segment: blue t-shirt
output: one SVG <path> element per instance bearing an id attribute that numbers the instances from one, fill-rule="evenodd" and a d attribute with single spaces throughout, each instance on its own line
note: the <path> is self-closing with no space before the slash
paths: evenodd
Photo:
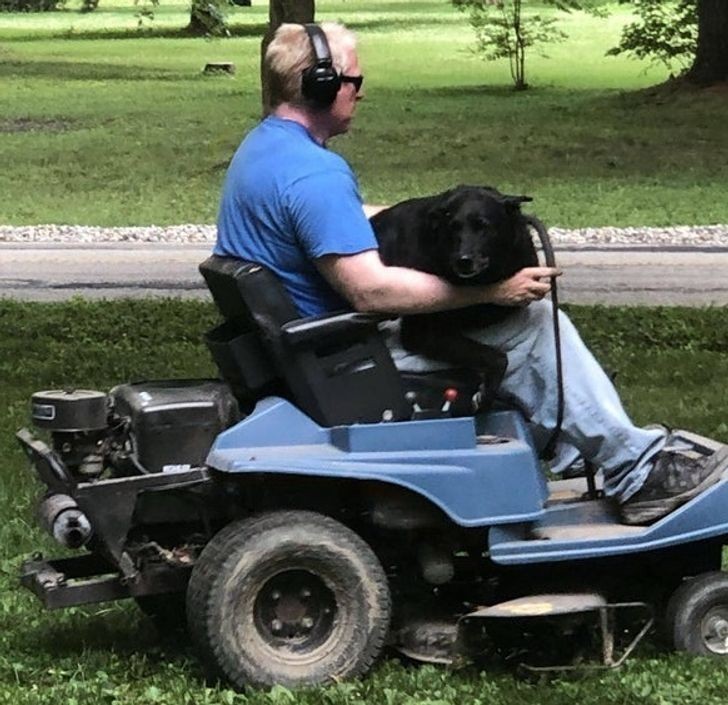
<path id="1" fill-rule="evenodd" d="M 301 315 L 306 316 L 350 308 L 349 304 L 323 278 L 313 263 L 314 259 L 330 254 L 349 255 L 377 248 L 376 237 L 363 211 L 356 178 L 344 159 L 318 144 L 304 127 L 296 122 L 269 116 L 248 134 L 234 155 L 226 177 L 218 219 L 215 254 L 238 257 L 265 265 L 279 276 Z"/>

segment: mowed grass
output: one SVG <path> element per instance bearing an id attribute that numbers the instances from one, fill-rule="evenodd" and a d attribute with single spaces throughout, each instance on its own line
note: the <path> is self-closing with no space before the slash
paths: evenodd
<path id="1" fill-rule="evenodd" d="M 34 390 L 74 385 L 105 390 L 117 383 L 134 379 L 209 376 L 214 371 L 199 336 L 217 317 L 205 302 L 166 300 L 91 302 L 78 299 L 60 305 L 0 301 L 0 454 L 4 460 L 0 493 L 0 705 L 149 705 L 252 704 L 343 705 L 551 705 L 723 704 L 728 687 L 727 663 L 664 653 L 656 642 L 644 645 L 626 667 L 618 671 L 533 683 L 496 669 L 415 667 L 387 657 L 367 679 L 292 694 L 283 688 L 237 695 L 223 685 L 205 683 L 191 646 L 183 639 L 161 636 L 133 605 L 125 602 L 49 613 L 18 585 L 17 572 L 22 560 L 37 549 L 55 555 L 61 550 L 37 528 L 32 509 L 40 490 L 12 435 L 27 422 L 29 396 Z M 640 422 L 661 420 L 728 441 L 728 408 L 723 381 L 728 378 L 728 330 L 725 325 L 725 309 L 666 309 L 571 307 L 570 313 L 603 364 L 618 372 L 617 382 L 630 413 Z"/>
<path id="2" fill-rule="evenodd" d="M 367 202 L 388 202 L 445 189 L 459 183 L 481 183 L 535 196 L 534 210 L 550 224 L 565 226 L 663 224 L 728 222 L 728 171 L 725 91 L 708 91 L 653 97 L 638 91 L 667 78 L 663 69 L 603 54 L 615 43 L 628 16 L 622 4 L 608 20 L 575 13 L 561 20 L 571 39 L 547 49 L 548 59 L 533 53 L 528 62 L 529 92 L 512 92 L 506 62 L 487 64 L 472 55 L 473 35 L 466 18 L 444 0 L 380 1 L 321 0 L 317 3 L 318 19 L 341 19 L 359 31 L 367 93 L 352 133 L 331 143 L 356 169 Z M 104 0 L 96 13 L 80 15 L 71 1 L 66 11 L 39 15 L 0 15 L 0 222 L 19 224 L 47 222 L 111 225 L 214 221 L 225 167 L 243 134 L 259 119 L 259 41 L 267 20 L 266 5 L 231 9 L 232 38 L 212 41 L 186 38 L 179 32 L 187 20 L 186 5 L 161 4 L 153 23 L 139 31 L 132 0 Z M 207 61 L 235 61 L 236 77 L 203 77 L 200 71 Z"/>

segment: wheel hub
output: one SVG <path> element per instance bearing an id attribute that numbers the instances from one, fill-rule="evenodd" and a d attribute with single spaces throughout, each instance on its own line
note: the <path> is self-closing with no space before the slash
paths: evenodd
<path id="1" fill-rule="evenodd" d="M 319 577 L 310 572 L 302 570 L 290 570 L 279 573 L 268 580 L 258 594 L 254 608 L 255 623 L 260 635 L 270 645 L 276 648 L 284 648 L 301 652 L 309 651 L 324 643 L 332 631 L 336 609 L 336 601 L 333 594 Z"/>
<path id="2" fill-rule="evenodd" d="M 705 616 L 703 620 L 701 632 L 704 643 L 708 650 L 714 653 L 723 655 L 728 654 L 728 607 L 720 607 L 712 608 Z"/>

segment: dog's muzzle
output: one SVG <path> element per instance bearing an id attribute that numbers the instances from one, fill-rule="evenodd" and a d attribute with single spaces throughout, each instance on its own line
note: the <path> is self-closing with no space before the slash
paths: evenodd
<path id="1" fill-rule="evenodd" d="M 489 258 L 485 258 L 481 260 L 477 260 L 469 256 L 461 256 L 454 261 L 453 265 L 453 269 L 456 275 L 462 279 L 469 279 L 479 274 L 487 268 L 489 263 Z"/>

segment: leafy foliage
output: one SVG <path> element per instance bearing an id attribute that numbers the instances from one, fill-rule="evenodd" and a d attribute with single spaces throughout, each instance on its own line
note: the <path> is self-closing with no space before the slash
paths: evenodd
<path id="1" fill-rule="evenodd" d="M 99 0 L 82 0 L 81 4 L 80 13 L 87 13 L 95 11 L 98 8 Z"/>
<path id="2" fill-rule="evenodd" d="M 66 0 L 0 0 L 0 12 L 44 12 L 57 10 L 65 5 Z"/>
<path id="3" fill-rule="evenodd" d="M 619 44 L 606 53 L 613 56 L 625 53 L 639 59 L 648 59 L 664 64 L 669 70 L 679 66 L 682 70 L 687 69 L 695 56 L 697 45 L 697 0 L 632 0 L 638 19 L 624 27 Z"/>
<path id="4" fill-rule="evenodd" d="M 532 12 L 534 3 L 527 0 L 452 0 L 454 6 L 460 10 L 468 13 L 470 23 L 476 33 L 476 44 L 475 51 L 488 61 L 503 59 L 509 59 L 510 73 L 516 90 L 525 90 L 528 86 L 525 75 L 526 52 L 534 47 L 565 40 L 567 36 L 557 25 L 557 19 L 553 16 Z M 592 9 L 598 7 L 587 0 L 546 0 L 546 4 L 565 12 L 589 8 Z"/>

